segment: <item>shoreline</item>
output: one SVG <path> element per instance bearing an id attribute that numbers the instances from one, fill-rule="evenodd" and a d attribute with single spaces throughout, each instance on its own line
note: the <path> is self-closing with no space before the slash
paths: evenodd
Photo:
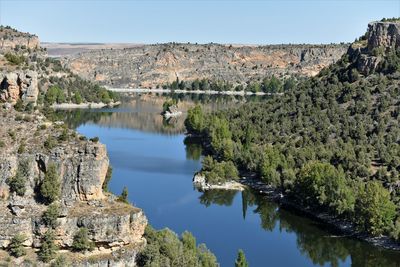
<path id="1" fill-rule="evenodd" d="M 55 109 L 97 109 L 107 107 L 114 107 L 119 105 L 122 103 L 119 101 L 115 102 L 112 102 L 107 104 L 105 103 L 97 103 L 93 102 L 77 104 L 71 103 L 69 103 L 53 104 L 51 107 Z"/>
<path id="2" fill-rule="evenodd" d="M 272 187 L 264 183 L 253 176 L 254 177 L 246 177 L 239 180 L 240 184 L 247 186 L 255 191 L 269 201 L 273 201 L 283 208 L 297 214 L 311 219 L 321 223 L 330 228 L 329 231 L 335 230 L 347 237 L 356 239 L 367 243 L 373 246 L 394 251 L 400 251 L 400 244 L 388 236 L 379 236 L 375 237 L 365 233 L 359 232 L 356 227 L 352 222 L 336 217 L 325 211 L 320 211 L 313 209 L 310 207 L 304 207 L 296 203 L 291 199 L 283 195 L 280 190 Z"/>
<path id="3" fill-rule="evenodd" d="M 223 95 L 234 95 L 245 96 L 249 95 L 264 96 L 283 95 L 283 93 L 274 93 L 256 92 L 256 93 L 245 91 L 221 91 L 209 90 L 205 91 L 199 90 L 190 90 L 178 89 L 174 90 L 170 89 L 161 89 L 153 88 L 155 89 L 139 88 L 116 88 L 104 87 L 108 90 L 113 92 L 126 93 L 175 93 L 194 94 Z"/>

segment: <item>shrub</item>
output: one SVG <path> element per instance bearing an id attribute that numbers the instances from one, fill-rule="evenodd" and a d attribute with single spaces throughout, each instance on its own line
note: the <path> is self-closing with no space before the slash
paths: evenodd
<path id="1" fill-rule="evenodd" d="M 10 178 L 6 181 L 10 188 L 10 191 L 15 193 L 20 196 L 24 196 L 24 195 L 26 191 L 26 181 L 28 178 L 29 174 L 29 170 L 28 161 L 24 160 L 20 161 L 16 174 L 14 177 Z"/>
<path id="2" fill-rule="evenodd" d="M 118 201 L 126 203 L 130 203 L 128 201 L 128 191 L 127 187 L 124 187 L 122 192 L 120 196 L 118 197 Z"/>
<path id="3" fill-rule="evenodd" d="M 48 167 L 43 181 L 40 187 L 40 195 L 45 203 L 49 204 L 53 202 L 59 198 L 61 191 L 61 184 L 60 179 L 58 175 L 56 165 L 52 163 L 50 163 Z"/>
<path id="4" fill-rule="evenodd" d="M 99 141 L 99 137 L 98 138 L 97 136 L 92 138 L 89 140 L 93 142 L 96 143 Z"/>
<path id="5" fill-rule="evenodd" d="M 52 262 L 50 266 L 53 267 L 62 267 L 69 266 L 69 264 L 66 258 L 64 257 L 66 256 L 61 255 L 57 257 L 54 262 Z"/>
<path id="6" fill-rule="evenodd" d="M 73 240 L 72 247 L 74 251 L 85 251 L 92 250 L 94 246 L 94 244 L 93 242 L 89 240 L 88 233 L 88 229 L 84 227 L 81 227 L 74 236 Z"/>
<path id="7" fill-rule="evenodd" d="M 25 143 L 21 143 L 18 149 L 17 153 L 20 154 L 24 153 L 25 151 L 25 147 L 26 149 Z"/>
<path id="8" fill-rule="evenodd" d="M 26 58 L 22 55 L 13 54 L 9 52 L 4 55 L 4 56 L 11 64 L 16 65 L 20 65 L 26 61 Z"/>
<path id="9" fill-rule="evenodd" d="M 43 213 L 42 218 L 43 223 L 48 227 L 55 229 L 58 225 L 57 220 L 60 215 L 60 208 L 58 204 L 57 203 L 53 203 L 48 206 L 46 211 Z"/>
<path id="10" fill-rule="evenodd" d="M 24 241 L 25 243 L 26 237 L 22 234 L 18 234 L 12 238 L 8 248 L 10 255 L 11 255 L 17 258 L 22 256 L 26 255 L 26 251 L 23 246 Z"/>
<path id="11" fill-rule="evenodd" d="M 57 140 L 52 136 L 50 134 L 46 140 L 45 139 L 44 146 L 45 148 L 50 149 L 54 148 L 57 144 Z"/>

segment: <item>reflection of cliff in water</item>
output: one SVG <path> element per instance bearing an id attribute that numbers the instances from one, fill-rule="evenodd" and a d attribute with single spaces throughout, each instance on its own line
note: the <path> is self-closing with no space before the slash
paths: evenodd
<path id="1" fill-rule="evenodd" d="M 122 103 L 119 107 L 110 109 L 88 110 L 58 111 L 64 115 L 64 118 L 71 127 L 75 128 L 81 124 L 86 123 L 94 122 L 99 125 L 110 127 L 126 128 L 135 129 L 151 132 L 165 133 L 174 134 L 183 133 L 185 129 L 184 122 L 188 109 L 200 103 L 205 111 L 211 111 L 223 109 L 236 106 L 241 102 L 257 100 L 260 98 L 245 98 L 241 96 L 236 96 L 184 95 L 175 95 L 162 96 L 154 94 L 143 94 L 123 98 Z M 171 118 L 167 120 L 161 115 L 163 103 L 167 100 L 172 98 L 178 100 L 178 108 L 183 112 L 182 116 Z"/>
<path id="2" fill-rule="evenodd" d="M 275 203 L 267 200 L 252 190 L 247 189 L 241 193 L 243 216 L 245 220 L 248 209 L 252 209 L 253 213 L 259 214 L 262 228 L 266 231 L 283 231 L 296 234 L 298 248 L 301 253 L 306 256 L 316 265 L 341 266 L 346 259 L 351 259 L 351 266 L 356 267 L 371 267 L 375 266 L 396 267 L 400 266 L 398 261 L 399 253 L 394 251 L 383 250 L 372 246 L 366 243 L 341 236 L 337 236 L 328 231 L 323 230 L 324 225 L 318 223 L 309 219 L 302 217 L 281 208 Z M 209 206 L 213 204 L 229 206 L 232 205 L 235 195 L 240 193 L 235 191 L 211 190 L 203 193 L 199 199 L 202 204 Z"/>

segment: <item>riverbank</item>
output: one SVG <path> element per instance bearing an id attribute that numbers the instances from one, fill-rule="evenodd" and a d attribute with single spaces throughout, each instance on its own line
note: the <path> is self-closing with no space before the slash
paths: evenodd
<path id="1" fill-rule="evenodd" d="M 342 218 L 336 217 L 327 212 L 314 209 L 310 207 L 303 207 L 287 196 L 283 195 L 281 191 L 264 183 L 256 178 L 254 174 L 251 174 L 239 180 L 241 184 L 249 187 L 261 194 L 266 200 L 275 202 L 285 209 L 314 220 L 327 226 L 328 230 L 338 232 L 342 235 L 364 241 L 374 246 L 386 249 L 400 251 L 400 244 L 387 236 L 381 236 L 375 237 L 358 231 L 356 227 L 353 223 Z"/>
<path id="2" fill-rule="evenodd" d="M 69 103 L 53 104 L 51 107 L 55 109 L 83 109 L 92 108 L 94 109 L 108 107 L 114 107 L 119 105 L 122 103 L 119 101 L 115 101 L 117 102 L 112 102 L 107 104 L 105 103 L 98 103 L 92 102 L 77 104 L 73 103 Z"/>
<path id="3" fill-rule="evenodd" d="M 106 87 L 106 89 L 113 92 L 126 93 L 162 93 L 160 94 L 167 93 L 172 93 L 195 94 L 206 94 L 213 95 L 217 94 L 224 95 L 237 95 L 241 96 L 250 95 L 256 95 L 260 96 L 271 95 L 283 95 L 283 93 L 274 93 L 276 94 L 261 92 L 238 91 L 221 91 L 209 90 L 205 91 L 201 90 L 184 90 L 178 89 L 174 90 L 170 89 L 160 89 L 154 88 L 150 89 L 144 88 L 112 88 Z"/>

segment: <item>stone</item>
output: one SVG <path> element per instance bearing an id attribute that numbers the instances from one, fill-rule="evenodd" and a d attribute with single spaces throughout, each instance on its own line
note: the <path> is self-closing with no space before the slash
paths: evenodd
<path id="1" fill-rule="evenodd" d="M 28 70 L 26 71 L 20 71 L 4 73 L 0 73 L 0 101 L 7 102 L 14 104 L 20 99 L 27 103 L 32 103 L 36 104 L 37 98 L 39 94 L 37 74 L 35 71 Z"/>

